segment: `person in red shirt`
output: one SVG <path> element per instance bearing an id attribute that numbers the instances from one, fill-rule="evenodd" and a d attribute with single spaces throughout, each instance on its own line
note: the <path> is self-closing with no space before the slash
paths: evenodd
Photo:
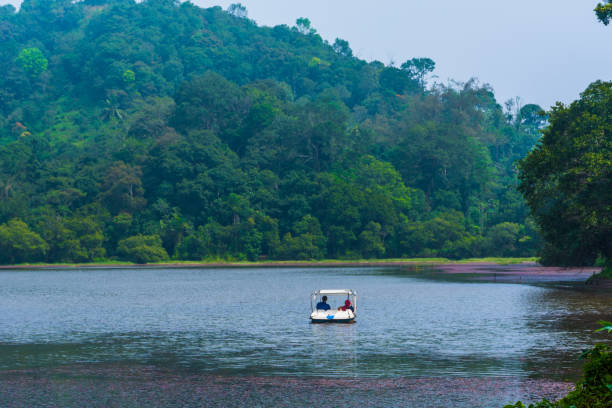
<path id="1" fill-rule="evenodd" d="M 350 300 L 348 299 L 345 300 L 345 305 L 338 308 L 338 310 L 347 311 L 345 310 L 350 310 L 354 312 L 354 308 L 351 304 Z"/>

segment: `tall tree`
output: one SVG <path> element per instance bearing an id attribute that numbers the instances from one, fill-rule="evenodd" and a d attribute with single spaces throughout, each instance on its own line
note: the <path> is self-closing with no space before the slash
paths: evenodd
<path id="1" fill-rule="evenodd" d="M 230 14 L 238 18 L 247 18 L 248 16 L 248 12 L 245 6 L 244 6 L 240 3 L 234 3 L 229 6 L 227 10 L 229 14 Z"/>
<path id="2" fill-rule="evenodd" d="M 296 20 L 296 28 L 298 32 L 302 34 L 307 35 L 315 34 L 316 30 L 311 26 L 311 21 L 307 18 L 301 17 Z"/>
<path id="3" fill-rule="evenodd" d="M 557 104 L 550 113 L 550 126 L 544 130 L 541 142 L 520 164 L 520 191 L 524 194 L 536 220 L 540 226 L 544 237 L 549 244 L 544 261 L 578 265 L 592 264 L 598 256 L 604 256 L 609 264 L 612 260 L 612 82 L 597 81 L 589 86 L 577 101 L 568 106 Z"/>
<path id="4" fill-rule="evenodd" d="M 334 51 L 340 55 L 348 57 L 352 57 L 353 53 L 351 49 L 348 41 L 338 38 L 337 37 L 333 45 L 333 47 Z"/>
<path id="5" fill-rule="evenodd" d="M 428 58 L 414 58 L 407 61 L 401 65 L 401 69 L 407 71 L 413 78 L 417 79 L 421 87 L 425 87 L 426 83 L 425 79 L 427 75 L 435 70 L 435 63 L 432 59 Z"/>

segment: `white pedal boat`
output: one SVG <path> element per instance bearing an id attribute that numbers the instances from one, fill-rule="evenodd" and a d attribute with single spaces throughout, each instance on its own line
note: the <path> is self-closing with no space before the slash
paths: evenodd
<path id="1" fill-rule="evenodd" d="M 355 321 L 357 308 L 356 302 L 357 296 L 357 291 L 350 289 L 326 289 L 313 292 L 311 296 L 311 313 L 310 318 L 312 323 L 354 323 Z M 339 305 L 331 304 L 329 310 L 316 309 L 317 304 L 323 300 L 323 297 L 327 298 L 332 296 L 340 300 Z M 342 310 L 346 300 L 350 300 L 353 310 L 344 307 L 345 310 Z"/>

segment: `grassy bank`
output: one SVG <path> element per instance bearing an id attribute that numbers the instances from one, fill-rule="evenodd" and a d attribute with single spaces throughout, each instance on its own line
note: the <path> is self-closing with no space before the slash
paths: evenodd
<path id="1" fill-rule="evenodd" d="M 600 277 L 607 279 L 612 279 L 612 266 L 608 266 L 603 268 L 600 274 Z"/>
<path id="2" fill-rule="evenodd" d="M 586 283 L 590 285 L 612 289 L 612 267 L 608 266 L 607 267 L 603 267 L 600 273 L 594 275 L 588 279 Z"/>
<path id="3" fill-rule="evenodd" d="M 84 263 L 67 263 L 57 264 L 37 263 L 0 266 L 1 269 L 56 268 L 104 267 L 139 266 L 168 267 L 258 267 L 309 266 L 386 266 L 416 264 L 456 264 L 485 263 L 501 265 L 507 265 L 531 262 L 537 262 L 537 258 L 474 258 L 459 260 L 452 260 L 445 258 L 399 258 L 395 259 L 371 259 L 349 260 L 333 259 L 297 261 L 260 261 L 254 262 L 217 259 L 210 259 L 199 261 L 173 261 L 145 264 L 137 264 L 130 262 L 111 260 L 102 260 L 98 262 Z"/>

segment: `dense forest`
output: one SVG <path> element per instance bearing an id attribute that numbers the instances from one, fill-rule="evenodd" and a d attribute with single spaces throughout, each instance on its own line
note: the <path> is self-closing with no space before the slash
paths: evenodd
<path id="1" fill-rule="evenodd" d="M 140 262 L 215 259 L 287 259 L 425 257 L 534 256 L 542 245 L 536 227 L 518 187 L 516 162 L 532 150 L 548 120 L 539 106 L 515 100 L 499 105 L 491 88 L 474 80 L 463 83 L 430 83 L 435 62 L 427 58 L 414 58 L 397 65 L 354 58 L 348 40 L 324 41 L 307 18 L 299 18 L 294 26 L 261 27 L 248 18 L 247 10 L 237 3 L 226 10 L 216 7 L 206 9 L 174 0 L 84 0 L 25 0 L 18 12 L 11 6 L 0 7 L 0 120 L 0 262 L 83 262 L 112 259 Z"/>

